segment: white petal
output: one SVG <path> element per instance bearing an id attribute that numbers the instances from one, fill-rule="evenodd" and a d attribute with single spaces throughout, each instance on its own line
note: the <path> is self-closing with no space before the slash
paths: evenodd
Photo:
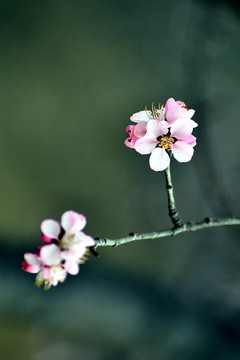
<path id="1" fill-rule="evenodd" d="M 194 151 L 193 147 L 183 141 L 178 141 L 172 145 L 172 152 L 175 159 L 180 162 L 186 162 L 190 161 L 193 155 Z"/>
<path id="2" fill-rule="evenodd" d="M 57 239 L 58 239 L 58 235 L 60 234 L 61 229 L 60 224 L 56 221 L 52 219 L 46 219 L 48 220 L 44 220 L 41 224 L 41 230 L 44 235 L 50 238 Z"/>
<path id="3" fill-rule="evenodd" d="M 83 257 L 87 250 L 87 248 L 83 245 L 79 244 L 71 246 L 69 249 L 68 249 L 61 252 L 62 259 L 66 260 L 77 261 L 82 257 Z"/>
<path id="4" fill-rule="evenodd" d="M 193 128 L 197 126 L 197 123 L 190 119 L 184 118 L 180 118 L 176 120 L 171 127 L 171 136 L 172 136 L 178 139 L 181 139 L 185 138 L 191 134 L 193 130 Z"/>
<path id="5" fill-rule="evenodd" d="M 152 112 L 149 110 L 146 110 L 138 112 L 134 114 L 130 117 L 130 119 L 131 121 L 139 123 L 140 122 L 148 122 L 150 118 L 151 119 L 153 118 L 152 116 Z"/>
<path id="6" fill-rule="evenodd" d="M 58 265 L 61 261 L 61 252 L 58 246 L 54 244 L 50 244 L 52 245 L 46 245 L 41 248 L 40 253 L 40 257 L 43 263 L 48 266 Z"/>
<path id="7" fill-rule="evenodd" d="M 160 171 L 164 170 L 168 167 L 170 162 L 170 158 L 166 151 L 164 149 L 160 148 L 155 148 L 150 156 L 149 161 L 151 169 L 155 171 Z"/>
<path id="8" fill-rule="evenodd" d="M 61 224 L 63 228 L 66 232 L 74 232 L 81 231 L 85 226 L 87 221 L 85 216 L 76 212 L 72 211 L 67 211 L 62 215 L 61 220 Z"/>
<path id="9" fill-rule="evenodd" d="M 76 234 L 75 233 L 74 244 L 78 244 L 83 245 L 86 247 L 90 246 L 94 246 L 95 245 L 95 241 L 91 236 L 87 235 L 83 232 L 80 232 Z"/>
<path id="10" fill-rule="evenodd" d="M 147 133 L 150 135 L 155 137 L 156 139 L 159 135 L 160 136 L 167 134 L 168 130 L 168 126 L 169 126 L 167 122 L 165 121 L 154 120 L 150 120 L 147 125 Z"/>
<path id="11" fill-rule="evenodd" d="M 29 253 L 25 253 L 24 255 L 24 259 L 26 260 L 29 265 L 39 265 L 39 261 L 37 257 L 37 255 Z"/>
<path id="12" fill-rule="evenodd" d="M 158 143 L 155 137 L 151 135 L 146 135 L 140 139 L 136 141 L 135 146 L 135 150 L 141 154 L 143 155 L 151 153 L 157 144 Z"/>
<path id="13" fill-rule="evenodd" d="M 64 265 L 66 272 L 67 272 L 72 275 L 77 275 L 79 272 L 79 264 L 76 262 L 75 261 L 71 261 L 67 260 Z"/>
<path id="14" fill-rule="evenodd" d="M 52 266 L 50 269 L 50 278 L 49 280 L 52 285 L 55 286 L 58 284 L 58 281 L 63 282 L 66 278 L 67 273 L 66 273 L 65 269 L 62 268 L 62 266 Z"/>

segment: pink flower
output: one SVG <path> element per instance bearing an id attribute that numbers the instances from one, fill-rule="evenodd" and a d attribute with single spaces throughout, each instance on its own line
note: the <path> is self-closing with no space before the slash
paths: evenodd
<path id="1" fill-rule="evenodd" d="M 61 222 L 59 223 L 53 219 L 49 219 L 45 220 L 41 223 L 42 239 L 44 242 L 49 243 L 56 241 L 61 249 L 66 249 L 75 244 L 79 243 L 84 244 L 85 247 L 92 246 L 96 243 L 95 242 L 92 237 L 85 235 L 85 233 L 81 231 L 85 227 L 86 223 L 86 217 L 83 215 L 73 211 L 66 211 L 61 218 Z"/>
<path id="2" fill-rule="evenodd" d="M 164 108 L 162 104 L 156 109 L 153 104 L 152 111 L 148 110 L 143 111 L 133 114 L 130 118 L 137 125 L 129 125 L 127 128 L 127 139 L 124 141 L 126 146 L 133 148 L 141 154 L 150 154 L 150 166 L 153 170 L 158 171 L 164 170 L 168 167 L 170 160 L 170 155 L 173 154 L 174 158 L 181 162 L 186 162 L 191 160 L 193 153 L 193 148 L 196 144 L 196 139 L 192 134 L 192 129 L 198 125 L 191 119 L 195 112 L 193 109 L 188 109 L 184 102 L 180 101 L 176 101 L 172 98 L 168 98 Z"/>
<path id="3" fill-rule="evenodd" d="M 161 171 L 166 169 L 169 165 L 170 161 L 169 152 L 173 154 L 174 158 L 180 162 L 186 162 L 191 160 L 193 153 L 193 147 L 196 143 L 196 139 L 191 135 L 193 128 L 198 125 L 193 120 L 185 118 L 178 118 L 172 125 L 165 121 L 150 120 L 147 125 L 147 132 L 145 136 L 138 140 L 135 144 L 135 150 L 141 154 L 151 154 L 149 161 L 151 169 L 155 171 Z"/>
<path id="4" fill-rule="evenodd" d="M 126 129 L 127 137 L 127 138 L 124 143 L 125 143 L 126 146 L 130 148 L 134 148 L 136 141 L 138 140 L 146 134 L 146 125 L 136 124 L 138 125 L 128 125 Z"/>
<path id="5" fill-rule="evenodd" d="M 95 246 L 95 240 L 91 237 L 85 234 L 82 230 L 86 224 L 86 219 L 84 215 L 71 211 L 66 211 L 61 218 L 61 224 L 54 220 L 50 219 L 45 220 L 41 223 L 42 239 L 45 244 L 36 250 L 36 254 L 25 253 L 22 265 L 23 270 L 32 273 L 37 273 L 36 280 L 36 285 L 39 286 L 44 283 L 45 289 L 49 289 L 51 285 L 56 286 L 60 282 L 64 281 L 68 273 L 74 275 L 78 274 L 79 270 L 79 264 L 83 263 L 86 259 L 85 256 L 88 251 L 88 246 Z"/>
<path id="6" fill-rule="evenodd" d="M 59 265 L 55 265 L 47 267 L 48 266 L 44 266 L 41 271 L 37 274 L 35 284 L 39 287 L 44 284 L 44 290 L 48 290 L 52 286 L 56 286 L 60 282 L 64 282 L 66 278 L 67 274 L 66 271 L 60 263 Z"/>
<path id="7" fill-rule="evenodd" d="M 165 106 L 165 117 L 168 122 L 171 123 L 175 122 L 178 118 L 186 118 L 191 119 L 195 112 L 196 111 L 192 109 L 188 109 L 184 102 L 180 101 L 176 101 L 172 98 L 169 98 L 166 103 Z"/>
<path id="8" fill-rule="evenodd" d="M 126 129 L 127 134 L 127 138 L 124 142 L 126 146 L 130 148 L 134 148 L 135 146 L 136 141 L 143 137 L 146 133 L 146 129 L 148 121 L 153 119 L 157 119 L 161 121 L 164 120 L 164 116 L 165 110 L 162 106 L 159 105 L 159 108 L 155 109 L 154 105 L 152 111 L 146 109 L 142 111 L 138 112 L 134 114 L 130 117 L 130 120 L 138 124 L 134 125 L 128 125 Z"/>
<path id="9" fill-rule="evenodd" d="M 39 272 L 41 268 L 40 264 L 40 257 L 35 254 L 30 253 L 26 253 L 25 255 L 24 253 L 24 260 L 22 264 L 22 269 L 27 272 L 32 273 L 37 273 Z"/>
<path id="10" fill-rule="evenodd" d="M 61 283 L 65 280 L 67 273 L 63 265 L 62 260 L 61 251 L 57 245 L 53 244 L 47 244 L 37 249 L 35 254 L 26 253 L 24 256 L 24 260 L 22 264 L 22 268 L 26 271 L 32 273 L 37 273 L 36 280 L 36 285 L 39 286 L 44 283 L 45 289 L 49 289 L 51 285 L 56 286 L 60 280 Z"/>

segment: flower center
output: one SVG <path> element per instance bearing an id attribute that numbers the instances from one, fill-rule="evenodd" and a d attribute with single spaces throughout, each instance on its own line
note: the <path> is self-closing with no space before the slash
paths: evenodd
<path id="1" fill-rule="evenodd" d="M 163 136 L 162 136 L 156 139 L 160 142 L 156 145 L 159 147 L 169 150 L 171 150 L 172 146 L 174 143 L 175 142 L 174 138 L 170 137 L 167 135 Z"/>
<path id="2" fill-rule="evenodd" d="M 159 121 L 164 120 L 165 109 L 163 104 L 159 102 L 157 108 L 153 101 L 152 104 L 152 110 L 148 110 L 147 106 L 145 106 L 145 111 L 149 112 L 148 113 L 148 118 L 150 115 L 150 119 L 161 120 Z M 151 117 L 152 115 L 152 119 Z"/>
<path id="3" fill-rule="evenodd" d="M 65 233 L 63 237 L 59 241 L 59 245 L 60 249 L 65 250 L 69 248 L 73 245 L 74 245 L 75 241 L 75 235 L 77 234 L 73 233 Z"/>
<path id="4" fill-rule="evenodd" d="M 180 103 L 180 107 L 187 110 L 188 112 L 189 110 L 185 103 Z"/>
<path id="5" fill-rule="evenodd" d="M 56 283 L 58 281 L 63 282 L 65 280 L 66 276 L 66 272 L 62 267 L 61 265 L 54 265 L 56 266 L 51 266 L 50 271 L 50 282 L 52 283 Z"/>

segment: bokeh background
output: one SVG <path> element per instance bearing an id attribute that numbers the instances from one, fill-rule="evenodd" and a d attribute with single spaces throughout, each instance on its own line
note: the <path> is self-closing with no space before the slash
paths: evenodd
<path id="1" fill-rule="evenodd" d="M 0 228 L 0 358 L 4 360 L 86 360 L 238 360 L 240 356 L 240 229 L 236 227 L 210 229 L 166 239 L 137 242 L 117 248 L 100 248 L 101 258 L 91 257 L 81 269 L 81 274 L 46 292 L 34 286 L 34 276 L 20 270 L 24 251 L 33 252 L 40 243 L 40 222 L 47 218 L 59 219 L 64 210 L 72 209 L 86 215 L 88 220 L 86 232 L 92 236 L 121 237 L 131 232 L 147 232 L 171 227 L 167 212 L 167 200 L 164 185 L 164 174 L 151 171 L 148 164 L 148 156 L 142 156 L 124 146 L 125 128 L 130 123 L 129 116 L 155 101 L 165 103 L 170 96 L 183 101 L 196 110 L 194 119 L 200 126 L 193 131 L 199 140 L 192 161 L 185 164 L 172 162 L 172 173 L 178 209 L 185 220 L 200 220 L 207 216 L 240 216 L 239 188 L 240 74 L 240 9 L 237 1 L 158 0 L 100 0 L 79 1 L 69 0 L 34 1 L 0 0 L 0 92 L 1 129 L 0 134 L 0 193 L 1 205 Z"/>

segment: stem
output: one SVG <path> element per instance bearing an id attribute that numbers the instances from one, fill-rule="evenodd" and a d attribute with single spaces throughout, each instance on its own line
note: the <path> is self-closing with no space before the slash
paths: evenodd
<path id="1" fill-rule="evenodd" d="M 168 205 L 169 215 L 173 224 L 174 224 L 174 228 L 178 228 L 183 226 L 183 221 L 180 217 L 178 212 L 176 208 L 174 194 L 172 182 L 171 178 L 170 163 L 168 167 L 164 172 L 165 172 L 166 183 L 166 187 L 168 199 Z"/>
<path id="2" fill-rule="evenodd" d="M 109 246 L 113 247 L 125 244 L 131 242 L 140 240 L 155 239 L 173 236 L 186 232 L 195 231 L 207 228 L 214 227 L 236 225 L 240 225 L 240 218 L 235 218 L 231 217 L 229 218 L 218 219 L 206 218 L 202 221 L 196 222 L 184 222 L 181 227 L 177 227 L 170 229 L 159 231 L 149 233 L 135 234 L 130 234 L 129 236 L 118 239 L 98 238 L 95 239 L 96 242 L 95 249 L 100 246 Z"/>
<path id="3" fill-rule="evenodd" d="M 157 239 L 167 237 L 174 236 L 185 232 L 196 231 L 207 228 L 225 226 L 240 225 L 240 218 L 228 217 L 229 218 L 216 219 L 207 217 L 201 221 L 194 221 L 196 222 L 188 221 L 186 222 L 181 219 L 176 208 L 170 169 L 170 165 L 165 171 L 166 185 L 168 199 L 168 203 L 169 215 L 174 226 L 173 228 L 165 230 L 152 232 L 148 233 L 131 233 L 126 237 L 121 238 L 117 239 L 99 238 L 95 238 L 95 246 L 91 250 L 93 254 L 97 256 L 99 254 L 94 250 L 98 247 L 103 246 L 109 246 L 114 247 L 122 245 L 131 242 L 141 240 Z"/>

